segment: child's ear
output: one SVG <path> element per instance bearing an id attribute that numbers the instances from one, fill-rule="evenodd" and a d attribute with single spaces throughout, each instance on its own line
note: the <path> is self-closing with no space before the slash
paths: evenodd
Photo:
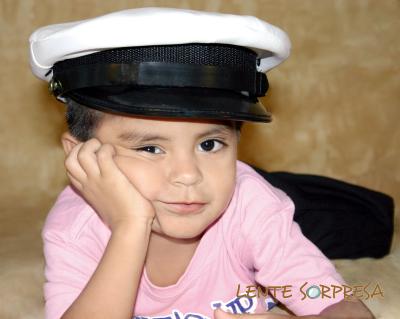
<path id="1" fill-rule="evenodd" d="M 69 155 L 69 154 L 73 147 L 79 143 L 80 143 L 79 141 L 68 132 L 64 132 L 61 137 L 61 142 L 66 156 Z"/>

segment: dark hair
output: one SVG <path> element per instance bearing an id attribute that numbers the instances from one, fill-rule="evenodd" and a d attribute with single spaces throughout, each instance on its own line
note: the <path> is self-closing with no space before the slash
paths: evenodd
<path id="1" fill-rule="evenodd" d="M 66 104 L 66 120 L 68 127 L 69 131 L 75 138 L 81 142 L 84 142 L 88 140 L 93 137 L 96 129 L 99 125 L 101 120 L 104 116 L 104 112 L 99 111 L 92 108 L 87 107 L 80 104 L 71 99 L 67 99 Z"/>
<path id="2" fill-rule="evenodd" d="M 85 142 L 94 136 L 95 131 L 103 118 L 105 113 L 101 111 L 91 108 L 82 105 L 71 99 L 66 99 L 66 120 L 70 134 L 74 137 L 81 142 Z M 240 132 L 243 122 L 241 121 L 227 121 L 228 125 L 235 128 L 239 137 L 240 137 Z"/>

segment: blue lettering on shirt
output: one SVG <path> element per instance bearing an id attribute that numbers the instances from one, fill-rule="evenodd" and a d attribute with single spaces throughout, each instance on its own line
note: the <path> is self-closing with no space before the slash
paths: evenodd
<path id="1" fill-rule="evenodd" d="M 257 305 L 257 299 L 244 296 L 240 296 L 232 299 L 225 303 L 221 301 L 217 300 L 210 303 L 211 309 L 215 309 L 220 308 L 225 311 L 235 314 L 250 313 L 254 313 L 256 309 Z M 184 314 L 178 310 L 174 309 L 171 314 L 164 315 L 160 316 L 134 316 L 133 319 L 212 319 L 202 314 L 194 312 L 189 312 Z"/>

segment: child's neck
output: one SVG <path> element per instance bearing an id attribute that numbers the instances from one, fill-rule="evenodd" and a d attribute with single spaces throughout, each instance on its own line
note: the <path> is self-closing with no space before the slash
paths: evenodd
<path id="1" fill-rule="evenodd" d="M 191 239 L 176 239 L 161 235 L 153 232 L 151 235 L 145 263 L 146 271 L 150 281 L 154 284 L 161 287 L 175 284 L 186 270 L 200 242 L 202 236 Z"/>
<path id="2" fill-rule="evenodd" d="M 151 232 L 149 246 L 148 250 L 152 249 L 154 251 L 163 252 L 168 252 L 169 255 L 175 250 L 179 252 L 180 251 L 190 250 L 198 245 L 201 239 L 203 234 L 199 235 L 198 237 L 186 239 L 182 239 L 170 237 L 166 235 L 153 232 Z"/>

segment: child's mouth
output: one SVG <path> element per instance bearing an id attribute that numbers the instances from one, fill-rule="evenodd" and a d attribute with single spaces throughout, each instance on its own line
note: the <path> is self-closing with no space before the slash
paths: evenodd
<path id="1" fill-rule="evenodd" d="M 206 204 L 204 203 L 193 203 L 189 204 L 183 203 L 165 203 L 170 210 L 177 213 L 195 213 L 202 209 Z"/>

